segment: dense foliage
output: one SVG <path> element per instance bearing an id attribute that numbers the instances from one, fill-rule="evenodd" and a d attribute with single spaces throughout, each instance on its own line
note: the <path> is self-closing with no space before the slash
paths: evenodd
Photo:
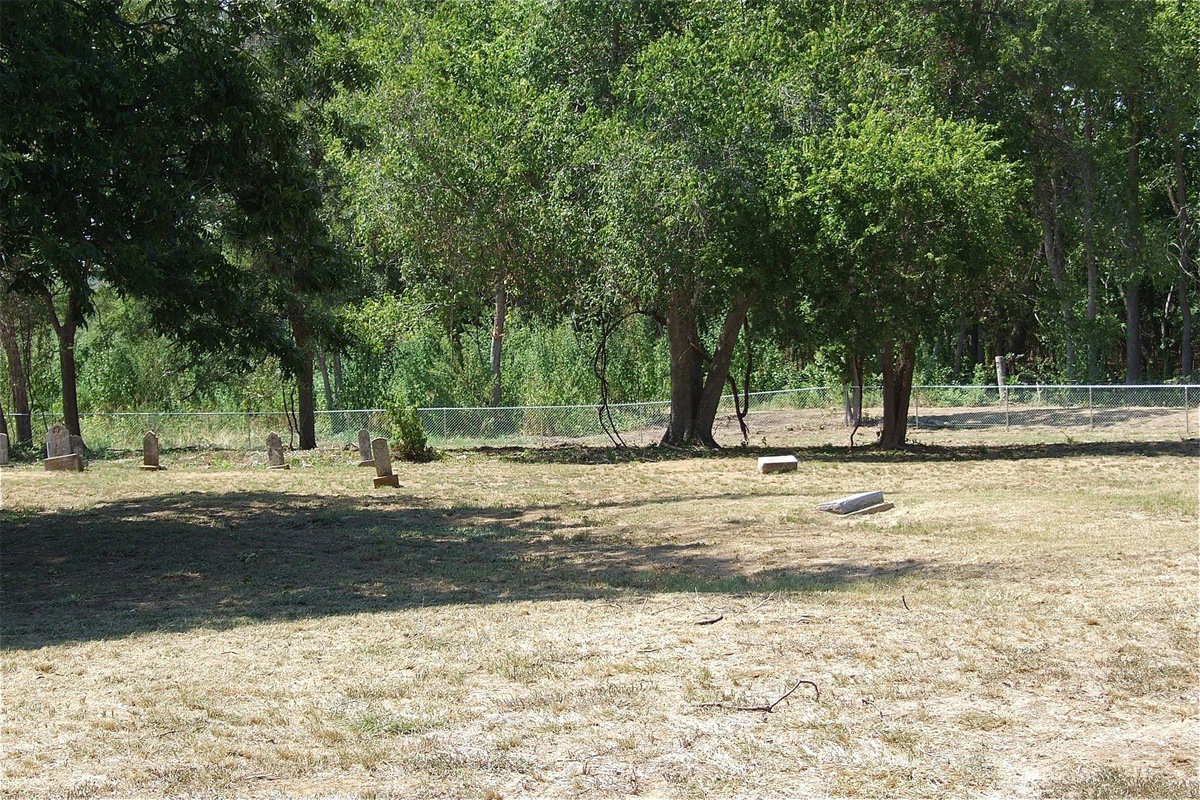
<path id="1" fill-rule="evenodd" d="M 668 0 L 331 3 L 263 0 L 199 6 L 179 0 L 54 0 L 5 6 L 0 31 L 0 134 L 0 326 L 6 383 L 0 425 L 28 441 L 32 424 L 61 416 L 77 431 L 79 410 L 299 407 L 301 446 L 311 446 L 314 408 L 588 403 L 671 397 L 673 414 L 664 442 L 711 445 L 716 400 L 750 372 L 755 389 L 821 381 L 885 384 L 884 446 L 902 445 L 909 387 L 919 380 L 971 381 L 989 375 L 994 356 L 1007 356 L 1018 379 L 1042 381 L 1187 380 L 1195 367 L 1191 310 L 1197 296 L 1195 186 L 1200 165 L 1200 1 L 1156 0 L 1101 5 L 1083 0 L 907 0 L 880 5 L 812 0 Z"/>

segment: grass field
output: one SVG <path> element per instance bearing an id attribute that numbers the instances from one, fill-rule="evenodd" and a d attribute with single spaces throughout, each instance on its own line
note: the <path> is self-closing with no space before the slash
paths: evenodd
<path id="1" fill-rule="evenodd" d="M 142 473 L 134 460 L 97 462 L 84 474 L 45 473 L 28 464 L 0 472 L 4 797 L 476 797 L 1196 797 L 1199 793 L 1197 442 L 964 445 L 947 438 L 900 455 L 804 448 L 798 473 L 757 476 L 753 449 L 708 456 L 572 449 L 451 452 L 432 464 L 398 466 L 402 489 L 372 491 L 369 470 L 350 467 L 351 453 L 294 454 L 290 471 L 266 471 L 243 453 L 165 453 L 166 472 Z M 877 487 L 898 507 L 877 517 L 839 518 L 813 510 L 816 502 Z M 737 709 L 771 704 L 803 680 L 771 713 Z"/>

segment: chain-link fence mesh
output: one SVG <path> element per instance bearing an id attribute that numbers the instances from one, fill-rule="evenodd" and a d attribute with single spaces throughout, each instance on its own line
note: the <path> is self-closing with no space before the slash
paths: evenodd
<path id="1" fill-rule="evenodd" d="M 946 386 L 914 386 L 909 412 L 910 432 L 946 429 L 1028 429 L 1032 431 L 1092 430 L 1120 438 L 1192 435 L 1200 422 L 1200 385 L 1097 386 Z M 418 410 L 430 444 L 440 447 L 501 446 L 548 446 L 567 443 L 602 445 L 611 441 L 605 427 L 611 422 L 625 443 L 642 446 L 659 440 L 670 416 L 669 401 L 611 404 L 603 418 L 597 406 L 548 406 L 457 408 L 425 408 Z M 138 450 L 146 430 L 155 430 L 166 448 L 262 450 L 271 431 L 297 446 L 296 418 L 281 412 L 162 413 L 95 413 L 80 415 L 84 438 L 93 450 Z M 751 393 L 747 422 L 752 443 L 768 437 L 772 442 L 806 439 L 825 433 L 840 439 L 850 424 L 849 401 L 854 391 L 845 385 Z M 367 428 L 372 436 L 393 434 L 387 412 L 378 409 L 316 412 L 317 442 L 322 448 L 354 448 L 359 428 Z M 714 432 L 719 441 L 733 442 L 741 439 L 732 395 L 721 400 Z M 862 425 L 867 429 L 882 419 L 882 390 L 865 386 L 862 399 Z M 53 420 L 34 419 L 34 431 L 41 432 Z M 15 425 L 14 415 L 9 415 L 10 431 Z"/>

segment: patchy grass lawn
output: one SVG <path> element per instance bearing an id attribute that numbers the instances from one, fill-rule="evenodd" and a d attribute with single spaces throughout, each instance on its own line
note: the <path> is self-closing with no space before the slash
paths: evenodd
<path id="1" fill-rule="evenodd" d="M 938 441 L 899 456 L 826 448 L 803 449 L 798 473 L 759 477 L 751 450 L 706 458 L 585 450 L 460 452 L 427 465 L 398 465 L 401 490 L 371 490 L 370 471 L 348 465 L 354 454 L 295 455 L 289 472 L 267 471 L 232 453 L 166 453 L 167 472 L 142 473 L 135 460 L 96 462 L 85 475 L 46 473 L 25 465 L 2 471 L 3 797 L 451 797 L 1198 796 L 1197 442 L 968 446 Z M 814 511 L 817 501 L 876 487 L 898 506 L 884 515 L 846 519 Z M 802 679 L 811 680 L 767 714 L 734 709 L 772 703 Z"/>

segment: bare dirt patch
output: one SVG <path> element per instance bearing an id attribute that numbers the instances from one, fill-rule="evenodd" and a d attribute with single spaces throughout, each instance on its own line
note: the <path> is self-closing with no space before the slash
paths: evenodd
<path id="1" fill-rule="evenodd" d="M 57 475 L 22 466 L 2 473 L 3 797 L 273 797 L 964 796 L 1197 795 L 1197 443 L 929 445 L 899 456 L 831 448 L 803 449 L 798 473 L 759 477 L 752 450 L 713 457 L 581 449 L 452 453 L 430 465 L 399 465 L 401 491 L 379 491 L 339 454 L 315 454 L 281 475 L 214 453 L 179 456 L 167 473 L 141 473 L 134 462 L 99 462 L 85 475 Z M 877 517 L 844 520 L 813 510 L 820 500 L 874 487 L 898 507 Z M 734 708 L 770 704 L 802 678 L 818 684 L 821 698 L 804 686 L 768 714 Z"/>

